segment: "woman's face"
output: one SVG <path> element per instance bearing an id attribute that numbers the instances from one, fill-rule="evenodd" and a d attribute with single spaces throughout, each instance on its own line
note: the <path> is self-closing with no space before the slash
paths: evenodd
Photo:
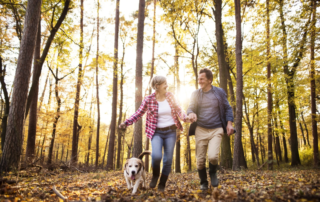
<path id="1" fill-rule="evenodd" d="M 161 85 L 157 85 L 157 91 L 160 93 L 166 93 L 167 92 L 168 84 L 167 86 L 167 81 L 163 82 Z"/>

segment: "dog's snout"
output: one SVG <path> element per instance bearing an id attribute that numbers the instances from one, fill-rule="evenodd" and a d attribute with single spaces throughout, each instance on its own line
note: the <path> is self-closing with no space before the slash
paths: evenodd
<path id="1" fill-rule="evenodd" d="M 135 171 L 130 172 L 133 174 L 131 175 L 135 175 Z"/>

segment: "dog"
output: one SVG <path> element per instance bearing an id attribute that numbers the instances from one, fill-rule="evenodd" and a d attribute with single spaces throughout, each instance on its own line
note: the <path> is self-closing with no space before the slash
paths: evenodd
<path id="1" fill-rule="evenodd" d="M 133 157 L 127 160 L 124 167 L 124 177 L 125 177 L 128 189 L 130 189 L 133 187 L 132 195 L 136 193 L 138 188 L 141 181 L 142 179 L 142 186 L 146 188 L 145 183 L 146 176 L 144 168 L 144 164 L 142 160 L 143 156 L 145 155 L 149 155 L 152 153 L 149 151 L 145 151 L 141 153 L 138 158 Z M 132 182 L 135 181 L 134 185 L 132 185 Z"/>

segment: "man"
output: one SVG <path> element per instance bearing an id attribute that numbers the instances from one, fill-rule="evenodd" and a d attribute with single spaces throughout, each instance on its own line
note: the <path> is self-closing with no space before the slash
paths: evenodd
<path id="1" fill-rule="evenodd" d="M 233 114 L 232 109 L 227 99 L 226 92 L 222 89 L 211 85 L 213 78 L 212 70 L 205 68 L 199 71 L 198 81 L 200 88 L 192 93 L 191 100 L 187 112 L 188 116 L 192 121 L 197 122 L 197 126 L 195 130 L 196 150 L 197 167 L 200 180 L 200 189 L 204 190 L 208 189 L 208 185 L 206 167 L 205 168 L 207 149 L 208 151 L 209 169 L 209 173 L 211 180 L 211 186 L 216 187 L 218 186 L 219 182 L 217 178 L 217 169 L 220 147 L 222 137 L 226 132 L 228 136 L 234 133 L 234 129 L 232 125 L 233 119 Z"/>

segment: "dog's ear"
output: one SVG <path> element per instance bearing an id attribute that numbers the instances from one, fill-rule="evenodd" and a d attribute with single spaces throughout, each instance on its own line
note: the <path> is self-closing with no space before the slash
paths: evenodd
<path id="1" fill-rule="evenodd" d="M 144 171 L 144 165 L 142 161 L 140 159 L 139 164 L 139 169 L 137 173 L 139 173 L 141 169 L 142 167 Z"/>
<path id="2" fill-rule="evenodd" d="M 128 164 L 128 160 L 126 160 L 126 162 L 124 166 L 124 170 L 126 170 Z"/>

